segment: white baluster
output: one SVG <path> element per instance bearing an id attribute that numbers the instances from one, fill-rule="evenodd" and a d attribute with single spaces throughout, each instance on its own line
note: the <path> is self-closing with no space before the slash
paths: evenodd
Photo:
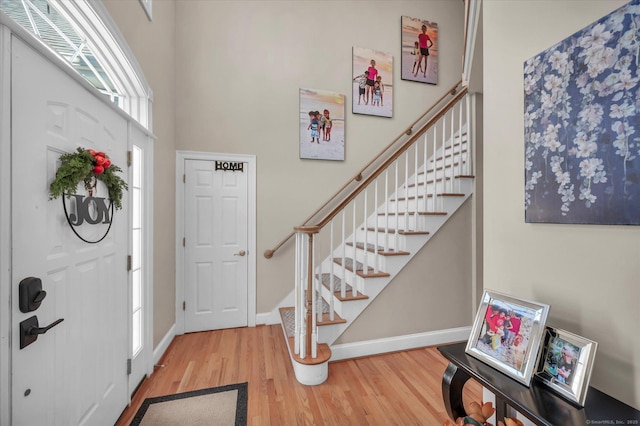
<path id="1" fill-rule="evenodd" d="M 473 167 L 472 144 L 472 137 L 471 139 L 472 132 L 471 125 L 472 127 L 471 119 L 471 102 L 470 95 L 466 93 L 465 97 L 466 103 L 466 117 L 467 139 L 467 152 L 466 156 L 467 160 L 467 175 L 473 175 Z"/>
<path id="2" fill-rule="evenodd" d="M 306 298 L 306 294 L 307 286 L 306 282 L 307 278 L 308 260 L 308 252 L 307 248 L 308 240 L 305 240 L 305 235 L 301 235 L 302 243 L 302 254 L 301 282 L 300 280 L 301 291 L 300 302 L 302 307 L 301 312 L 300 346 L 300 356 L 302 359 L 306 358 L 307 317 L 306 314 L 307 309 Z"/>
<path id="3" fill-rule="evenodd" d="M 363 254 L 363 274 L 367 274 L 368 270 L 368 237 L 369 232 L 368 231 L 367 215 L 368 203 L 368 188 L 364 188 L 364 205 L 363 209 L 364 223 L 364 231 Z"/>
<path id="4" fill-rule="evenodd" d="M 345 231 L 346 225 L 346 207 L 342 213 L 342 247 L 341 270 L 341 296 L 343 299 L 346 298 L 346 256 L 347 244 Z"/>
<path id="5" fill-rule="evenodd" d="M 454 184 L 455 178 L 455 161 L 454 163 L 455 155 L 455 136 L 454 138 L 455 132 L 455 110 L 453 107 L 451 110 L 451 129 L 450 133 L 451 147 L 451 152 L 450 156 L 451 158 L 450 165 L 451 163 L 450 174 L 450 180 L 451 178 L 450 187 L 450 192 L 453 193 L 455 192 Z"/>
<path id="6" fill-rule="evenodd" d="M 414 180 L 415 188 L 414 193 L 416 201 L 414 211 L 414 229 L 418 231 L 418 215 L 419 211 L 418 202 L 419 198 L 418 177 L 418 171 L 419 145 L 416 141 L 414 144 L 415 148 L 414 161 L 414 176 L 415 176 Z"/>
<path id="7" fill-rule="evenodd" d="M 374 272 L 377 274 L 379 270 L 378 249 L 378 235 L 379 237 L 378 228 L 378 179 L 376 178 L 374 189 L 374 215 L 375 219 L 374 240 L 373 250 Z"/>
<path id="8" fill-rule="evenodd" d="M 384 247 L 384 251 L 387 252 L 389 251 L 389 231 L 388 233 L 389 226 L 389 204 L 388 199 L 389 201 L 388 188 L 388 167 L 385 171 L 385 190 L 384 194 L 385 204 L 385 218 L 384 222 L 385 224 Z"/>
<path id="9" fill-rule="evenodd" d="M 424 137 L 423 152 L 424 150 L 423 159 L 423 164 L 422 168 L 424 175 L 424 185 L 422 193 L 423 193 L 424 205 L 424 211 L 427 212 L 429 211 L 428 204 L 428 145 L 428 131 L 424 133 Z"/>
<path id="10" fill-rule="evenodd" d="M 356 283 L 357 272 L 356 251 L 356 243 L 357 245 L 356 238 L 357 229 L 356 214 L 356 200 L 354 197 L 353 204 L 353 240 L 352 253 L 353 257 L 352 262 L 352 278 L 351 282 L 352 290 L 352 296 L 355 297 L 357 296 Z"/>
<path id="11" fill-rule="evenodd" d="M 311 269 L 312 273 L 310 276 L 312 281 L 312 284 L 309 289 L 311 291 L 312 313 L 312 322 L 311 351 L 312 351 L 311 355 L 312 359 L 317 357 L 317 316 L 322 314 L 321 310 L 318 309 L 318 300 L 316 286 L 317 281 L 315 278 L 316 250 L 316 239 L 311 234 L 309 237 L 312 249 L 311 251 L 312 261 Z"/>
<path id="12" fill-rule="evenodd" d="M 398 168 L 400 163 L 396 159 L 395 164 L 395 181 L 394 188 L 396 188 L 396 208 L 395 219 L 394 242 L 394 248 L 398 251 L 398 240 L 399 224 L 400 206 L 399 195 L 400 191 L 398 174 L 399 174 Z M 405 204 L 409 202 L 405 194 Z"/>
<path id="13" fill-rule="evenodd" d="M 329 281 L 329 317 L 330 321 L 334 321 L 334 308 L 335 276 L 333 273 L 332 266 L 333 253 L 334 241 L 334 220 L 332 219 L 330 223 L 330 236 L 329 259 L 329 273 L 328 277 Z M 322 287 L 319 288 L 322 290 Z"/>
<path id="14" fill-rule="evenodd" d="M 433 198 L 433 211 L 437 212 L 438 210 L 437 206 L 438 194 L 438 150 L 437 146 L 438 134 L 438 126 L 436 122 L 433 127 Z"/>
<path id="15" fill-rule="evenodd" d="M 408 149 L 405 153 L 405 167 L 404 165 L 405 173 L 404 182 L 405 194 L 406 204 L 405 202 L 404 217 L 404 231 L 409 231 L 408 221 L 409 205 L 409 199 L 408 180 L 409 158 L 409 153 Z"/>
<path id="16" fill-rule="evenodd" d="M 458 130 L 459 138 L 458 173 L 461 176 L 463 173 L 462 169 L 463 161 L 463 104 L 461 99 L 459 102 L 459 121 Z M 458 188 L 458 192 L 461 192 L 461 178 L 457 179 Z"/>
<path id="17" fill-rule="evenodd" d="M 296 233 L 295 237 L 296 251 L 295 249 L 296 256 L 294 277 L 294 300 L 295 314 L 294 343 L 294 354 L 300 354 L 300 327 L 301 325 L 300 320 L 302 309 L 300 297 L 301 275 L 300 264 L 302 256 L 301 235 L 300 233 Z"/>

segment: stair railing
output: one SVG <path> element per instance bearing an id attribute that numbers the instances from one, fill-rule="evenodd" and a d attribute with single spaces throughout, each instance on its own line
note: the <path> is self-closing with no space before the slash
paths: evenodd
<path id="1" fill-rule="evenodd" d="M 406 136 L 412 135 L 414 127 L 419 123 L 423 122 L 448 96 L 454 96 L 460 88 L 463 88 L 462 81 L 458 81 L 429 108 L 408 126 L 407 129 L 400 134 L 392 141 L 377 155 L 373 158 L 328 199 L 328 200 L 312 213 L 302 222 L 302 226 L 306 225 L 310 222 L 342 195 L 351 191 L 355 183 L 361 181 L 368 169 L 378 162 L 402 139 Z M 269 259 L 288 241 L 293 237 L 294 232 L 291 232 L 277 244 L 274 248 L 265 250 L 263 254 L 265 258 Z"/>
<path id="2" fill-rule="evenodd" d="M 295 228 L 296 242 L 296 307 L 296 322 L 295 353 L 301 358 L 316 358 L 318 341 L 318 323 L 323 322 L 323 315 L 327 314 L 330 322 L 334 320 L 334 294 L 338 299 L 359 298 L 364 294 L 364 278 L 389 276 L 381 267 L 381 254 L 390 255 L 399 254 L 407 249 L 399 235 L 428 234 L 423 216 L 446 214 L 446 199 L 450 196 L 460 196 L 460 177 L 472 175 L 471 148 L 468 133 L 471 121 L 469 95 L 465 87 L 455 94 L 406 141 L 378 165 L 323 217 L 313 225 L 303 225 Z M 328 307 L 323 304 L 323 290 L 327 293 Z M 339 242 L 335 245 L 336 235 Z M 385 202 L 379 203 L 381 197 Z"/>

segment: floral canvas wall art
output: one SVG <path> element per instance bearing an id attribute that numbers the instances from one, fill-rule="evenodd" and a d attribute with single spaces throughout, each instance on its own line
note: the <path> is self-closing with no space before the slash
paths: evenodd
<path id="1" fill-rule="evenodd" d="M 640 59 L 640 0 L 634 0 L 530 59 L 524 62 L 525 191 L 525 218 L 528 223 L 560 223 L 640 225 L 640 80 L 638 74 Z"/>

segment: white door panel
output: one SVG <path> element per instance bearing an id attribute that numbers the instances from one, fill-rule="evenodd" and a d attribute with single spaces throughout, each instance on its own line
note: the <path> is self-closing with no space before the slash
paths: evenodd
<path id="1" fill-rule="evenodd" d="M 12 287 L 15 297 L 12 309 L 12 425 L 109 425 L 115 422 L 127 403 L 127 281 L 126 261 L 128 242 L 128 205 L 123 198 L 123 209 L 114 213 L 109 235 L 99 244 L 87 244 L 76 236 L 67 223 L 60 199 L 49 200 L 48 187 L 56 172 L 59 155 L 81 146 L 106 152 L 114 163 L 126 170 L 127 121 L 63 72 L 15 37 L 12 42 L 12 211 Z M 17 303 L 19 281 L 30 276 L 39 277 L 47 294 L 38 310 L 22 314 Z M 65 320 L 24 349 L 20 349 L 19 323 L 32 315 L 37 315 L 41 328 L 60 318 Z"/>
<path id="2" fill-rule="evenodd" d="M 215 169 L 215 161 L 199 160 L 185 160 L 185 167 L 185 285 L 185 331 L 190 332 L 244 326 L 248 323 L 247 295 L 248 281 L 247 265 L 248 203 L 247 190 L 248 180 L 246 172 Z"/>

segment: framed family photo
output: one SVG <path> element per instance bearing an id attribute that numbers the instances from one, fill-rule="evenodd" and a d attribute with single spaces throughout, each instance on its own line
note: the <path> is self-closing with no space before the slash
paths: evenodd
<path id="1" fill-rule="evenodd" d="M 401 16 L 401 79 L 406 80 L 432 84 L 438 84 L 438 63 L 439 55 L 438 24 L 423 19 L 406 16 Z"/>
<path id="2" fill-rule="evenodd" d="M 547 326 L 544 338 L 540 360 L 535 377 L 540 380 L 558 394 L 580 406 L 584 406 L 598 343 L 567 331 Z"/>
<path id="3" fill-rule="evenodd" d="M 331 91 L 303 88 L 299 88 L 299 154 L 301 159 L 335 160 L 340 161 L 345 159 L 345 95 Z"/>
<path id="4" fill-rule="evenodd" d="M 371 49 L 354 47 L 352 55 L 352 113 L 378 116 L 391 118 L 393 114 L 393 56 L 389 53 Z"/>
<path id="5" fill-rule="evenodd" d="M 540 345 L 545 329 L 545 324 L 549 310 L 549 305 L 516 298 L 488 290 L 483 295 L 466 348 L 466 353 L 491 366 L 528 387 L 537 366 Z"/>

